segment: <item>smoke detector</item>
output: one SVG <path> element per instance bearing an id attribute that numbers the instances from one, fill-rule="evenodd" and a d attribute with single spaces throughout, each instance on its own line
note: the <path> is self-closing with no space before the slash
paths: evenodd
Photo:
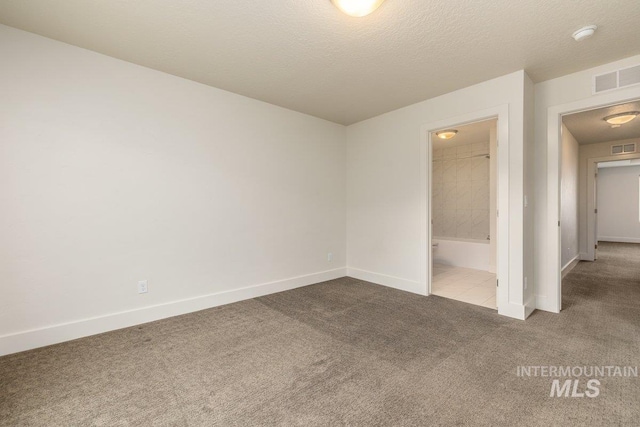
<path id="1" fill-rule="evenodd" d="M 596 31 L 597 27 L 596 25 L 590 25 L 581 28 L 576 31 L 572 34 L 572 37 L 577 41 L 581 41 L 585 39 L 589 38 L 594 35 L 595 31 Z"/>

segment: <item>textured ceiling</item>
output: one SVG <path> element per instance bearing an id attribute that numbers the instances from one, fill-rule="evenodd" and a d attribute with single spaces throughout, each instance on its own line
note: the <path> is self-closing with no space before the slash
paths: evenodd
<path id="1" fill-rule="evenodd" d="M 15 27 L 138 64 L 343 124 L 350 124 L 404 106 L 524 68 L 536 82 L 640 53 L 640 32 L 638 28 L 640 0 L 502 0 L 480 1 L 458 0 L 388 0 L 374 13 L 364 18 L 351 18 L 338 11 L 329 0 L 280 0 L 274 1 L 200 0 L 0 0 L 0 23 Z M 586 24 L 597 24 L 600 28 L 594 37 L 578 44 L 570 37 L 573 31 Z"/>
<path id="2" fill-rule="evenodd" d="M 632 111 L 640 111 L 640 101 L 638 101 L 568 115 L 563 117 L 563 122 L 578 142 L 580 144 L 589 144 L 635 138 L 640 138 L 640 117 L 618 128 L 613 128 L 602 118 L 615 114 Z"/>

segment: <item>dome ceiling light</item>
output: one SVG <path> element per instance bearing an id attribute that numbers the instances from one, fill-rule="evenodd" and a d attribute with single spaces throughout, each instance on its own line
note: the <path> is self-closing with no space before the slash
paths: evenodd
<path id="1" fill-rule="evenodd" d="M 437 132 L 436 133 L 437 136 L 441 139 L 447 140 L 452 138 L 455 137 L 458 132 L 457 130 L 452 129 L 450 130 L 445 130 Z"/>
<path id="2" fill-rule="evenodd" d="M 640 113 L 640 112 L 636 111 L 627 112 L 611 115 L 604 118 L 603 120 L 610 124 L 612 128 L 617 128 L 624 124 L 625 124 L 635 119 Z"/>
<path id="3" fill-rule="evenodd" d="M 330 0 L 334 5 L 344 13 L 350 16 L 355 17 L 363 17 L 370 14 L 378 8 L 385 0 Z"/>

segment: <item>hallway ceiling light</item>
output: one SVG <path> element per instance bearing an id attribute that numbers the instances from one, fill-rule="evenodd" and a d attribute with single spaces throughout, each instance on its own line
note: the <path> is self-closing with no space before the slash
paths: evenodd
<path id="1" fill-rule="evenodd" d="M 455 130 L 451 129 L 452 130 L 445 130 L 438 132 L 436 132 L 436 135 L 441 139 L 447 140 L 452 138 L 455 137 L 458 132 L 459 131 Z"/>
<path id="2" fill-rule="evenodd" d="M 593 36 L 597 27 L 596 25 L 591 25 L 581 28 L 573 33 L 572 36 L 576 41 L 581 41 L 590 37 Z"/>
<path id="3" fill-rule="evenodd" d="M 629 122 L 635 119 L 640 114 L 637 110 L 632 112 L 627 112 L 611 115 L 604 118 L 605 121 L 610 124 L 615 126 L 616 125 L 618 126 Z"/>
<path id="4" fill-rule="evenodd" d="M 384 0 L 331 0 L 332 3 L 339 9 L 346 14 L 353 17 L 362 17 L 368 15 L 374 11 L 382 4 Z"/>

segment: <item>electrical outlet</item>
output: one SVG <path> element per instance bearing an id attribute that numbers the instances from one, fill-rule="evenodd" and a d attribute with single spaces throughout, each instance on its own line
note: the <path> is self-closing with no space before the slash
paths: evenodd
<path id="1" fill-rule="evenodd" d="M 333 258 L 333 254 L 332 253 L 328 253 L 327 256 L 327 260 L 328 262 L 332 262 Z"/>
<path id="2" fill-rule="evenodd" d="M 149 292 L 148 291 L 148 285 L 147 280 L 143 280 L 145 281 L 139 281 L 138 284 L 138 293 L 140 294 Z"/>

